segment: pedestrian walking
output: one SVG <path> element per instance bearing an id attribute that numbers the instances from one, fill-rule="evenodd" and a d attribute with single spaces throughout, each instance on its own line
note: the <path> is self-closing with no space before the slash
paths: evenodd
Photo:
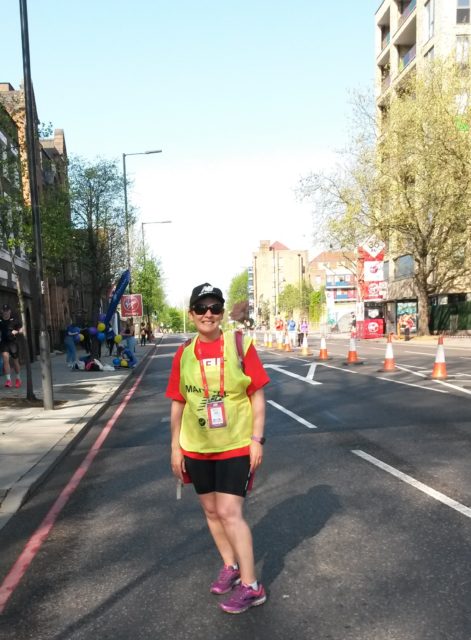
<path id="1" fill-rule="evenodd" d="M 77 359 L 77 355 L 75 337 L 80 335 L 80 328 L 71 323 L 67 326 L 64 340 L 64 344 L 66 351 L 66 363 L 69 368 L 73 368 L 74 365 Z"/>
<path id="2" fill-rule="evenodd" d="M 22 386 L 20 371 L 19 352 L 17 341 L 17 336 L 22 333 L 22 325 L 20 321 L 12 316 L 12 311 L 10 305 L 3 303 L 2 310 L 2 316 L 0 320 L 0 350 L 3 362 L 3 370 L 6 379 L 4 386 L 8 388 L 12 388 L 10 361 L 11 357 L 16 376 L 15 383 L 15 387 L 18 388 Z"/>
<path id="3" fill-rule="evenodd" d="M 210 587 L 211 594 L 230 594 L 219 606 L 227 613 L 241 613 L 254 606 L 263 604 L 266 599 L 265 588 L 256 578 L 252 534 L 243 514 L 244 498 L 263 459 L 265 408 L 264 387 L 269 381 L 251 339 L 238 332 L 228 331 L 222 332 L 220 327 L 224 313 L 224 298 L 220 289 L 205 283 L 194 288 L 190 296 L 189 315 L 197 330 L 197 336 L 180 346 L 174 357 L 166 394 L 171 400 L 171 465 L 173 473 L 182 482 L 192 482 L 205 515 L 209 529 L 223 562 L 219 575 Z"/>
<path id="4" fill-rule="evenodd" d="M 302 346 L 303 341 L 305 336 L 307 341 L 307 335 L 308 337 L 309 326 L 308 321 L 306 317 L 303 317 L 300 324 L 300 330 L 299 334 L 300 338 L 298 346 Z"/>
<path id="5" fill-rule="evenodd" d="M 288 336 L 290 343 L 293 348 L 296 346 L 296 329 L 297 325 L 296 322 L 292 316 L 288 321 L 287 326 Z"/>
<path id="6" fill-rule="evenodd" d="M 146 346 L 147 334 L 146 326 L 144 322 L 142 322 L 140 326 L 140 346 Z"/>

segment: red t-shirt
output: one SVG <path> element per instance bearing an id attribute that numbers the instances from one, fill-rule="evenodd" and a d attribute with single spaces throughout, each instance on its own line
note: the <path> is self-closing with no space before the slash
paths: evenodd
<path id="1" fill-rule="evenodd" d="M 252 343 L 246 353 L 243 359 L 244 369 L 244 373 L 252 379 L 247 389 L 247 395 L 251 395 L 257 390 L 266 385 L 270 380 L 260 360 L 255 348 Z M 178 349 L 173 359 L 171 371 L 165 395 L 169 398 L 176 401 L 185 402 L 184 398 L 180 392 L 180 362 L 185 345 L 183 343 Z M 201 459 L 216 459 L 235 457 L 242 455 L 248 455 L 249 447 L 243 447 L 243 448 L 219 453 L 205 454 L 199 454 L 195 452 L 188 452 L 184 451 L 185 455 Z M 199 341 L 201 359 L 220 358 L 220 337 L 216 340 L 210 343 Z"/>

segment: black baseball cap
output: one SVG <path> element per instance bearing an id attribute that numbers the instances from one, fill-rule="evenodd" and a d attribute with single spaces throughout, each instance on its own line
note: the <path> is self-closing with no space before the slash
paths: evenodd
<path id="1" fill-rule="evenodd" d="M 10 305 L 6 304 L 3 304 L 2 307 L 2 311 L 11 311 L 11 309 Z"/>
<path id="2" fill-rule="evenodd" d="M 194 304 L 203 298 L 211 296 L 218 299 L 224 306 L 225 300 L 220 289 L 215 287 L 208 283 L 204 283 L 197 286 L 193 289 L 190 299 L 190 309 L 193 308 Z"/>

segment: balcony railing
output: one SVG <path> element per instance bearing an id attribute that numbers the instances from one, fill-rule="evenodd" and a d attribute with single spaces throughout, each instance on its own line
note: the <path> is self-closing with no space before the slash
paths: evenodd
<path id="1" fill-rule="evenodd" d="M 390 86 L 391 82 L 391 75 L 389 74 L 383 78 L 382 77 L 381 86 L 382 91 L 385 91 Z"/>
<path id="2" fill-rule="evenodd" d="M 383 50 L 389 45 L 390 41 L 390 32 L 387 32 L 387 33 L 383 35 L 381 42 L 381 50 Z"/>
<path id="3" fill-rule="evenodd" d="M 416 0 L 410 0 L 409 4 L 406 6 L 399 19 L 398 24 L 398 28 L 400 28 L 413 12 L 415 10 L 416 6 Z"/>
<path id="4" fill-rule="evenodd" d="M 415 59 L 416 55 L 416 46 L 415 44 L 400 58 L 399 63 L 399 70 L 400 72 L 404 69 Z"/>

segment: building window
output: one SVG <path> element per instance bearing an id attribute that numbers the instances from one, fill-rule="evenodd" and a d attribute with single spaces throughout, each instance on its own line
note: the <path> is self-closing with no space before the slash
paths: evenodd
<path id="1" fill-rule="evenodd" d="M 456 20 L 458 24 L 470 24 L 470 0 L 457 0 L 457 18 Z"/>
<path id="2" fill-rule="evenodd" d="M 465 35 L 457 35 L 456 40 L 456 62 L 461 65 L 467 65 L 469 61 L 469 36 Z"/>
<path id="3" fill-rule="evenodd" d="M 396 279 L 401 278 L 414 276 L 414 259 L 412 255 L 405 255 L 400 257 L 395 260 L 395 275 Z"/>
<path id="4" fill-rule="evenodd" d="M 425 39 L 426 41 L 433 37 L 434 33 L 434 24 L 435 8 L 434 6 L 435 0 L 428 0 L 424 6 L 425 13 L 424 14 L 424 22 L 425 20 L 424 29 Z"/>

